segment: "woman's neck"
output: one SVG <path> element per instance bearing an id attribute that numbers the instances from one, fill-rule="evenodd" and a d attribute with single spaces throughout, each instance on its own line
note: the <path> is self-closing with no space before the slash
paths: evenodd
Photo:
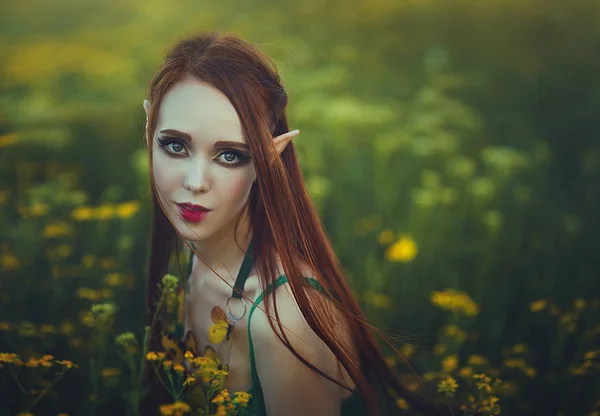
<path id="1" fill-rule="evenodd" d="M 252 237 L 252 233 L 249 228 L 249 220 L 241 219 L 236 231 L 234 224 L 218 233 L 205 240 L 191 241 L 196 251 L 200 257 L 206 264 L 199 260 L 196 260 L 196 265 L 192 272 L 193 276 L 198 278 L 209 277 L 219 278 L 209 269 L 211 268 L 217 272 L 220 276 L 232 284 L 235 280 L 244 258 L 248 246 Z"/>

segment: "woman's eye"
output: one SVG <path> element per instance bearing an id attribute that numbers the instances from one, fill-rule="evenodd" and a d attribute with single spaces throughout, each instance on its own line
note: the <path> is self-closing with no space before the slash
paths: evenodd
<path id="1" fill-rule="evenodd" d="M 159 145 L 163 148 L 169 153 L 176 155 L 185 155 L 185 145 L 181 141 L 174 139 L 158 139 Z"/>
<path id="2" fill-rule="evenodd" d="M 229 165 L 238 165 L 248 161 L 251 158 L 237 151 L 231 150 L 221 152 L 218 156 L 218 159 L 221 163 Z"/>
<path id="3" fill-rule="evenodd" d="M 222 157 L 225 162 L 230 163 L 234 162 L 236 160 L 237 156 L 234 152 L 228 151 L 227 152 L 223 152 L 220 156 Z"/>

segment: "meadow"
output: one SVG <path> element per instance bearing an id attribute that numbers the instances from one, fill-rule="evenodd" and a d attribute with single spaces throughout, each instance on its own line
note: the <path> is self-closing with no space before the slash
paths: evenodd
<path id="1" fill-rule="evenodd" d="M 259 44 L 278 64 L 289 98 L 289 125 L 302 131 L 295 143 L 311 194 L 350 284 L 370 320 L 393 340 L 401 355 L 381 344 L 389 360 L 409 389 L 458 408 L 463 415 L 600 415 L 600 239 L 600 68 L 598 59 L 600 4 L 581 0 L 565 2 L 499 0 L 446 2 L 437 0 L 303 1 L 200 2 L 188 0 L 162 1 L 48 2 L 29 0 L 7 5 L 0 24 L 0 415 L 136 415 L 144 390 L 140 368 L 161 358 L 144 348 L 144 308 L 151 211 L 142 104 L 150 78 L 168 46 L 181 37 L 202 30 L 230 31 Z M 186 414 L 185 402 L 175 400 L 162 408 L 162 414 Z M 415 414 L 407 403 L 398 399 L 398 414 Z M 178 262 L 173 262 L 172 277 L 183 278 Z M 229 400 L 243 407 L 243 396 Z"/>

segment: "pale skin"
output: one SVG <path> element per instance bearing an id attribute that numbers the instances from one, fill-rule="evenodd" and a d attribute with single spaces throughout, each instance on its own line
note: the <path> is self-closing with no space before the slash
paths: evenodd
<path id="1" fill-rule="evenodd" d="M 215 305 L 223 305 L 231 293 L 231 289 L 251 237 L 246 213 L 241 210 L 257 177 L 250 159 L 241 162 L 250 152 L 242 150 L 246 142 L 238 115 L 226 96 L 210 85 L 188 77 L 176 85 L 166 94 L 162 102 L 153 139 L 148 138 L 148 144 L 153 146 L 154 178 L 165 213 L 182 238 L 194 243 L 197 252 L 225 281 L 216 276 L 204 263 L 195 258 L 189 280 L 190 289 L 186 302 L 186 329 L 190 329 L 202 347 L 208 343 L 208 329 L 211 323 L 209 310 Z M 268 415 L 312 416 L 339 415 L 341 401 L 351 393 L 328 380 L 300 362 L 281 342 L 269 325 L 269 317 L 258 308 L 252 317 L 251 326 L 258 375 L 262 387 Z M 277 303 L 280 319 L 294 348 L 312 364 L 349 387 L 354 387 L 347 373 L 341 368 L 337 359 L 306 323 L 287 284 L 277 288 Z M 251 384 L 246 313 L 233 332 L 229 374 L 226 386 L 230 392 L 250 390 Z M 201 223 L 190 223 L 181 218 L 176 204 L 185 202 L 201 205 L 212 210 Z M 253 268 L 245 286 L 244 294 L 254 301 L 261 293 L 259 278 Z M 276 151 L 279 155 L 299 132 L 295 130 L 273 138 Z M 233 225 L 239 216 L 241 220 L 236 236 Z M 143 105 L 147 115 L 151 104 L 145 99 Z M 304 275 L 309 277 L 315 274 L 303 266 Z M 279 275 L 285 274 L 279 263 Z M 223 146 L 222 141 L 233 142 Z"/>

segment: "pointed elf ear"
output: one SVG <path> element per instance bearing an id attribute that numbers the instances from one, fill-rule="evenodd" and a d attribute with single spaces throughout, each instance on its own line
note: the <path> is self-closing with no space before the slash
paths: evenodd
<path id="1" fill-rule="evenodd" d="M 147 130 L 148 124 L 148 119 L 151 107 L 150 103 L 146 98 L 143 102 L 143 107 L 145 111 L 146 115 L 146 119 L 145 130 Z M 146 137 L 147 141 L 148 146 L 150 143 L 149 137 Z"/>
<path id="2" fill-rule="evenodd" d="M 280 135 L 274 138 L 274 144 L 278 154 L 281 154 L 286 147 L 293 138 L 297 136 L 300 132 L 299 130 L 294 130 Z"/>

